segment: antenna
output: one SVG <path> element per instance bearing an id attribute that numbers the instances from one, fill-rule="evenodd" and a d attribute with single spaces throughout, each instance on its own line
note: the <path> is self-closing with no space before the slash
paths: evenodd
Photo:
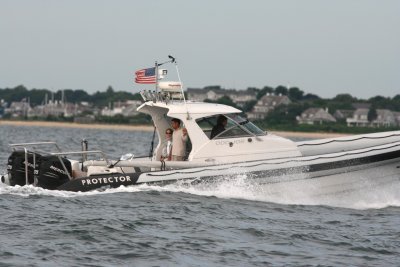
<path id="1" fill-rule="evenodd" d="M 180 85 L 181 85 L 181 91 L 182 95 L 185 105 L 187 113 L 187 120 L 190 120 L 191 118 L 188 110 L 186 101 L 183 89 L 183 84 L 181 80 L 179 71 L 176 59 L 170 55 L 167 56 L 171 59 L 171 63 L 174 63 L 176 68 L 177 73 Z"/>
<path id="2" fill-rule="evenodd" d="M 155 89 L 156 95 L 158 91 L 158 67 L 161 65 L 156 62 L 158 61 L 155 61 L 155 74 L 156 78 Z"/>

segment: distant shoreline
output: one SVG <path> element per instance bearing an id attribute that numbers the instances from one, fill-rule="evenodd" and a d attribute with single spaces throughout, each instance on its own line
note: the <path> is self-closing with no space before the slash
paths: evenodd
<path id="1" fill-rule="evenodd" d="M 68 128 L 72 128 L 95 129 L 108 129 L 117 130 L 138 131 L 153 131 L 154 127 L 147 125 L 135 125 L 113 124 L 86 124 L 70 122 L 63 122 L 41 121 L 18 121 L 0 120 L 0 126 L 5 125 L 13 126 L 32 127 L 32 126 L 37 127 L 47 127 Z"/>
<path id="2" fill-rule="evenodd" d="M 149 132 L 153 131 L 154 127 L 147 125 L 135 125 L 113 124 L 85 124 L 69 122 L 62 122 L 40 121 L 18 121 L 0 120 L 0 127 L 3 125 L 15 126 L 28 127 L 46 127 L 69 128 L 96 129 L 116 130 L 137 131 L 145 131 Z M 334 133 L 308 132 L 281 131 L 280 131 L 269 131 L 269 132 L 279 136 L 286 137 L 311 138 L 315 139 L 320 138 L 331 138 L 351 135 L 352 134 Z"/>

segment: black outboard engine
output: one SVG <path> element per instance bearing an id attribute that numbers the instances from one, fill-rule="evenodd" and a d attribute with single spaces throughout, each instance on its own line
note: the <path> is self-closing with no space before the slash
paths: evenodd
<path id="1" fill-rule="evenodd" d="M 71 162 L 65 158 L 61 158 L 61 159 L 65 166 L 68 172 L 66 172 L 60 161 L 58 157 L 53 155 L 46 155 L 41 157 L 39 161 L 36 162 L 35 171 L 35 180 L 37 181 L 37 185 L 43 188 L 52 190 L 69 181 L 68 173 L 70 176 L 72 173 Z"/>
<path id="2" fill-rule="evenodd" d="M 8 164 L 7 169 L 8 173 L 9 183 L 12 186 L 18 185 L 22 186 L 26 184 L 25 165 L 25 151 L 17 150 L 19 151 L 13 151 L 8 160 Z M 28 180 L 29 184 L 34 183 L 34 163 L 33 156 L 34 158 L 33 152 L 28 152 L 27 156 L 28 158 Z M 41 155 L 36 153 L 35 152 L 35 158 L 36 162 L 40 159 Z"/>

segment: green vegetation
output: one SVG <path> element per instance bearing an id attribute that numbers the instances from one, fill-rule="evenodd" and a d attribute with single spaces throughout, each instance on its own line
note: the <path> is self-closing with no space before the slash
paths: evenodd
<path id="1" fill-rule="evenodd" d="M 400 111 L 400 94 L 392 98 L 388 97 L 376 96 L 369 99 L 359 99 L 349 94 L 339 94 L 331 99 L 325 99 L 313 94 L 306 94 L 297 87 L 287 88 L 283 86 L 279 86 L 275 88 L 266 86 L 261 89 L 255 88 L 247 88 L 255 91 L 257 95 L 257 99 L 259 99 L 268 93 L 278 95 L 287 95 L 292 102 L 287 105 L 282 105 L 269 112 L 267 117 L 263 120 L 254 122 L 263 129 L 272 130 L 311 132 L 324 132 L 347 133 L 367 133 L 379 131 L 385 131 L 398 130 L 398 128 L 389 127 L 385 128 L 363 127 L 348 127 L 345 120 L 339 120 L 335 123 L 325 123 L 316 125 L 298 124 L 296 119 L 302 112 L 311 107 L 328 109 L 330 114 L 334 114 L 338 110 L 355 110 L 354 104 L 370 104 L 371 107 L 368 116 L 369 121 L 376 119 L 377 115 L 376 109 L 388 109 L 394 111 Z M 251 111 L 257 101 L 252 101 L 246 103 L 242 108 L 234 106 L 246 112 Z M 232 105 L 233 101 L 228 97 L 224 97 L 214 101 L 208 101 L 224 104 Z M 213 86 L 211 87 L 221 89 L 219 86 Z"/>
<path id="2" fill-rule="evenodd" d="M 96 122 L 100 123 L 111 124 L 122 124 L 141 125 L 150 125 L 151 123 L 151 118 L 149 115 L 145 114 L 139 114 L 135 116 L 126 117 L 119 114 L 116 115 L 112 117 L 106 116 L 97 116 L 96 118 Z"/>
<path id="3" fill-rule="evenodd" d="M 64 98 L 66 102 L 75 103 L 87 102 L 92 104 L 95 108 L 101 108 L 107 106 L 111 103 L 129 100 L 142 100 L 140 94 L 121 91 L 116 91 L 110 86 L 103 92 L 98 91 L 92 94 L 89 94 L 85 91 L 81 89 L 73 90 L 71 89 L 59 90 L 55 92 L 45 89 L 33 89 L 29 90 L 22 85 L 12 88 L 0 89 L 0 98 L 9 103 L 23 101 L 30 102 L 31 106 L 43 105 L 47 94 L 48 101 L 53 98 L 56 100 L 61 100 L 63 91 L 64 91 Z M 150 124 L 151 120 L 150 116 L 143 114 L 129 117 L 125 117 L 121 115 L 117 115 L 113 117 L 99 116 L 95 116 L 95 122 L 115 124 L 134 124 L 138 125 L 143 124 Z M 73 122 L 75 118 L 71 117 L 58 116 L 36 117 L 24 117 L 12 118 L 10 114 L 4 114 L 3 119 L 51 121 L 66 122 Z M 93 115 L 93 111 L 87 111 L 79 116 Z"/>
<path id="4" fill-rule="evenodd" d="M 140 94 L 136 93 L 135 94 L 127 92 L 121 91 L 116 91 L 110 86 L 103 92 L 98 91 L 93 94 L 89 94 L 85 91 L 81 89 L 74 90 L 70 89 L 60 90 L 53 92 L 47 89 L 33 89 L 29 90 L 25 87 L 22 84 L 14 88 L 10 88 L 0 89 L 0 98 L 9 103 L 16 101 L 21 101 L 22 99 L 29 100 L 32 106 L 43 104 L 46 96 L 46 93 L 49 100 L 53 97 L 57 100 L 60 100 L 62 97 L 62 91 L 64 91 L 65 101 L 72 103 L 87 102 L 91 103 L 96 107 L 102 107 L 106 106 L 110 103 L 118 101 L 133 100 L 141 100 Z"/>
<path id="5" fill-rule="evenodd" d="M 247 112 L 251 111 L 258 100 L 266 94 L 285 95 L 289 97 L 291 103 L 287 105 L 281 105 L 272 110 L 264 120 L 255 122 L 264 129 L 273 130 L 283 130 L 313 132 L 328 132 L 359 133 L 376 132 L 378 128 L 366 127 L 348 127 L 343 119 L 335 123 L 327 123 L 316 125 L 312 125 L 298 124 L 296 119 L 302 112 L 311 107 L 322 108 L 328 108 L 330 114 L 334 114 L 338 110 L 355 110 L 354 104 L 370 104 L 370 109 L 367 120 L 371 121 L 377 118 L 377 109 L 388 109 L 394 111 L 400 111 L 400 94 L 393 97 L 376 96 L 368 99 L 360 99 L 348 94 L 339 94 L 331 99 L 325 99 L 313 94 L 308 94 L 296 87 L 287 88 L 281 85 L 275 88 L 267 86 L 260 88 L 247 88 L 248 91 L 255 94 L 257 99 L 245 103 L 243 107 L 240 107 L 227 96 L 222 97 L 216 101 L 204 100 L 207 102 L 212 102 L 224 104 L 232 106 Z M 111 103 L 129 100 L 141 100 L 140 94 L 121 91 L 116 91 L 110 86 L 104 91 L 100 91 L 90 94 L 81 89 L 76 90 L 68 89 L 63 90 L 66 102 L 75 103 L 86 102 L 90 103 L 96 108 L 101 108 L 107 106 Z M 60 100 L 62 96 L 62 89 L 55 92 L 45 89 L 33 89 L 29 90 L 22 85 L 12 88 L 0 89 L 0 98 L 9 103 L 14 101 L 29 100 L 32 106 L 43 104 L 47 93 L 48 100 L 54 97 L 54 99 Z M 140 114 L 132 117 L 125 117 L 121 115 L 117 115 L 113 117 L 103 116 L 96 116 L 95 121 L 100 123 L 137 124 L 151 124 L 151 120 L 149 116 L 144 114 Z M 74 121 L 71 117 L 61 117 L 49 116 L 45 118 L 29 118 L 29 120 L 64 121 Z M 222 89 L 220 85 L 206 86 L 205 89 L 211 89 L 218 90 Z M 81 116 L 93 116 L 93 111 L 88 111 Z M 394 130 L 394 128 L 379 128 L 379 131 Z M 2 118 L 9 119 L 13 119 L 6 113 Z M 0 113 L 5 108 L 0 106 Z"/>

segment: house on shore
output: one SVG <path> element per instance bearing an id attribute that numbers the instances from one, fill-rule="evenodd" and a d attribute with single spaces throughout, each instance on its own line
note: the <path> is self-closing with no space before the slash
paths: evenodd
<path id="1" fill-rule="evenodd" d="M 27 102 L 24 98 L 24 100 L 17 102 L 18 101 L 11 102 L 10 106 L 9 107 L 4 109 L 4 113 L 8 113 L 11 114 L 11 117 L 27 117 L 31 111 L 32 109 L 32 108 L 29 102 Z"/>
<path id="2" fill-rule="evenodd" d="M 397 126 L 400 127 L 400 112 L 395 112 L 394 110 L 393 114 L 395 118 Z"/>
<path id="3" fill-rule="evenodd" d="M 338 109 L 338 111 L 337 109 L 333 115 L 337 120 L 347 120 L 345 119 L 349 118 L 353 117 L 354 110 L 340 109 Z"/>
<path id="4" fill-rule="evenodd" d="M 103 116 L 107 116 L 112 117 L 116 115 L 121 115 L 127 117 L 134 116 L 138 114 L 137 108 L 142 104 L 142 101 L 138 100 L 128 100 L 126 101 L 118 101 L 113 103 L 113 107 L 111 107 L 111 102 L 109 106 L 110 107 L 106 107 L 101 110 L 101 115 Z"/>
<path id="5" fill-rule="evenodd" d="M 86 102 L 76 103 L 72 103 L 59 101 L 55 101 L 51 100 L 44 104 L 36 106 L 32 109 L 30 111 L 28 115 L 30 117 L 45 117 L 49 116 L 58 117 L 73 117 L 81 114 L 86 111 L 90 111 L 92 108 L 90 104 Z"/>
<path id="6" fill-rule="evenodd" d="M 369 122 L 370 123 L 368 119 L 369 108 L 357 108 L 354 112 L 352 117 L 346 119 L 347 125 L 349 127 L 353 126 L 364 127 L 369 126 Z"/>
<path id="7" fill-rule="evenodd" d="M 299 124 L 311 124 L 309 125 L 336 122 L 336 120 L 328 111 L 328 109 L 318 108 L 310 108 L 306 110 L 301 114 L 302 115 L 296 117 L 296 121 L 297 120 Z"/>
<path id="8" fill-rule="evenodd" d="M 276 95 L 267 93 L 267 94 L 262 97 L 256 104 L 253 108 L 252 111 L 247 113 L 249 121 L 250 120 L 261 120 L 265 118 L 270 111 L 281 105 L 287 105 L 291 103 L 290 99 L 285 95 Z"/>
<path id="9" fill-rule="evenodd" d="M 225 96 L 229 97 L 235 104 L 242 107 L 245 103 L 256 99 L 256 91 L 251 89 L 243 90 L 226 89 L 222 89 L 219 87 L 213 87 L 207 88 L 207 87 L 202 89 L 188 88 L 187 90 L 188 100 L 198 101 L 202 102 L 207 99 L 210 100 L 215 101 Z"/>
<path id="10" fill-rule="evenodd" d="M 394 112 L 390 110 L 386 109 L 376 109 L 376 117 L 371 122 L 368 118 L 368 115 L 371 109 L 365 108 L 359 108 L 354 112 L 353 117 L 346 119 L 348 127 L 354 126 L 363 127 L 396 127 L 400 126 L 400 112 Z"/>
<path id="11" fill-rule="evenodd" d="M 393 112 L 387 109 L 377 109 L 376 111 L 377 117 L 371 122 L 371 126 L 376 127 L 394 127 L 398 126 L 397 118 Z"/>

